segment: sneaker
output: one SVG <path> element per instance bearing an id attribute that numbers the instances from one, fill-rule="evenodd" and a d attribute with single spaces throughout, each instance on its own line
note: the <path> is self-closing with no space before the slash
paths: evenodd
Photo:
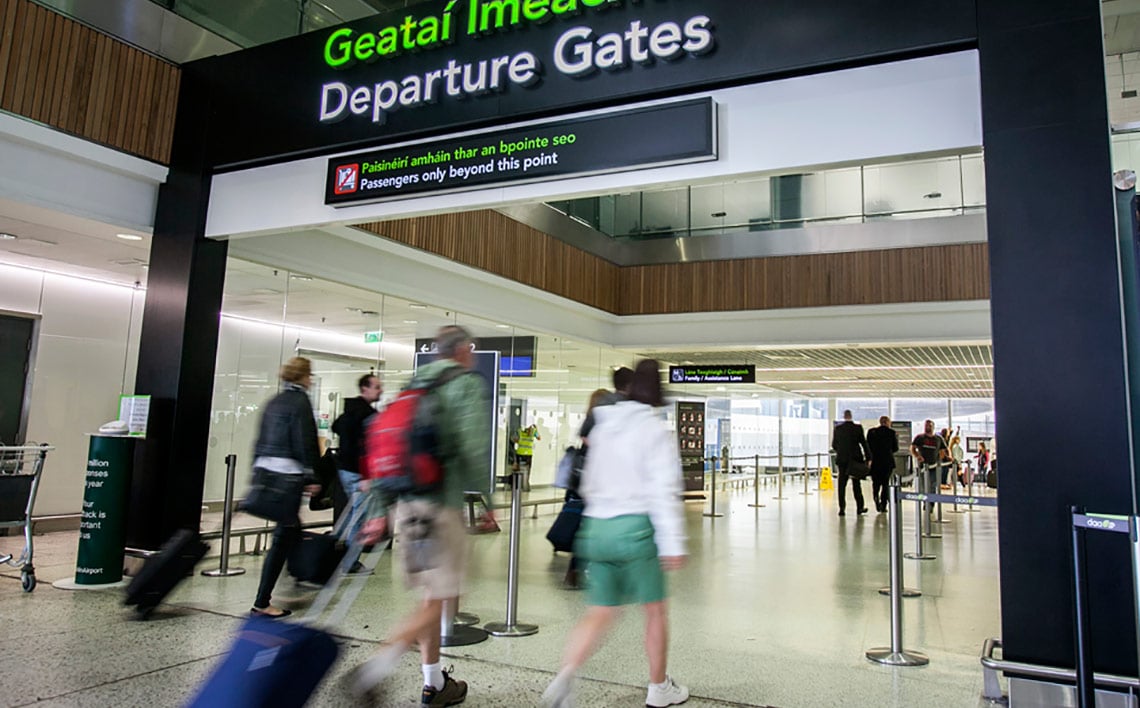
<path id="1" fill-rule="evenodd" d="M 564 680 L 556 677 L 549 685 L 542 695 L 540 702 L 541 708 L 573 708 L 573 698 L 572 681 L 568 680 Z"/>
<path id="2" fill-rule="evenodd" d="M 675 683 L 671 677 L 667 676 L 664 683 L 660 685 L 649 684 L 646 702 L 646 706 L 650 708 L 663 708 L 667 706 L 679 705 L 689 700 L 689 691 L 687 687 Z"/>
<path id="3" fill-rule="evenodd" d="M 466 683 L 452 679 L 449 671 L 444 671 L 444 686 L 440 689 L 425 685 L 422 693 L 421 704 L 427 706 L 450 706 L 463 703 L 466 697 L 468 688 Z"/>

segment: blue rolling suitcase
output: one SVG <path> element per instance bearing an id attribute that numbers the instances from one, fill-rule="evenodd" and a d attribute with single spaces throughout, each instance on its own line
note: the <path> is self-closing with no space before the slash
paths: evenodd
<path id="1" fill-rule="evenodd" d="M 361 546 L 353 543 L 330 582 L 321 591 L 301 622 L 253 617 L 244 623 L 231 648 L 190 703 L 190 708 L 302 708 L 338 658 L 339 648 L 332 636 L 312 623 L 330 604 L 345 577 L 353 578 L 324 625 L 330 627 L 341 623 L 371 573 L 346 576 L 346 572 L 360 556 Z M 364 565 L 370 570 L 374 569 L 383 553 L 379 544 L 377 550 L 367 556 Z"/>

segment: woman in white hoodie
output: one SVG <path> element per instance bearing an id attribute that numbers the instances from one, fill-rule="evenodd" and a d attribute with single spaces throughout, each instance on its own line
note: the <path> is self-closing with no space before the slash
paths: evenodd
<path id="1" fill-rule="evenodd" d="M 680 461 L 675 440 L 654 408 L 663 405 L 658 361 L 645 359 L 636 366 L 628 400 L 595 409 L 596 424 L 589 436 L 589 450 L 579 489 L 586 505 L 574 552 L 586 561 L 588 610 L 570 635 L 560 672 L 543 695 L 544 704 L 553 708 L 571 706 L 574 674 L 596 650 L 626 604 L 641 604 L 646 618 L 645 645 L 651 671 L 646 705 L 655 708 L 680 704 L 689 699 L 688 689 L 674 682 L 667 674 L 668 626 L 664 571 L 681 568 L 686 556 Z"/>

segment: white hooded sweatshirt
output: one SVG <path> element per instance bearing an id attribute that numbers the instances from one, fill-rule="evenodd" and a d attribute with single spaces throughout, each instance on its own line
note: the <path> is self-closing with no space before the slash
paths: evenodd
<path id="1" fill-rule="evenodd" d="M 685 556 L 685 535 L 683 505 L 681 500 L 682 476 L 676 441 L 652 407 L 633 401 L 623 401 L 616 404 L 594 408 L 596 424 L 588 435 L 588 451 L 579 489 L 585 503 L 584 516 L 605 519 L 626 515 L 647 514 L 651 520 L 659 556 Z"/>

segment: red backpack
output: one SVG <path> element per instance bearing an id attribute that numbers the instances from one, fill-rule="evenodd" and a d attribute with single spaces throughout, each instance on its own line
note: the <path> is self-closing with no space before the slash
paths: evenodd
<path id="1" fill-rule="evenodd" d="M 382 411 L 369 422 L 366 434 L 363 474 L 378 489 L 392 495 L 428 492 L 439 488 L 443 481 L 444 468 L 441 460 L 438 421 L 440 409 L 438 397 L 433 395 L 434 390 L 463 374 L 472 373 L 462 367 L 452 367 L 445 370 L 436 380 L 426 384 L 410 384 Z"/>

